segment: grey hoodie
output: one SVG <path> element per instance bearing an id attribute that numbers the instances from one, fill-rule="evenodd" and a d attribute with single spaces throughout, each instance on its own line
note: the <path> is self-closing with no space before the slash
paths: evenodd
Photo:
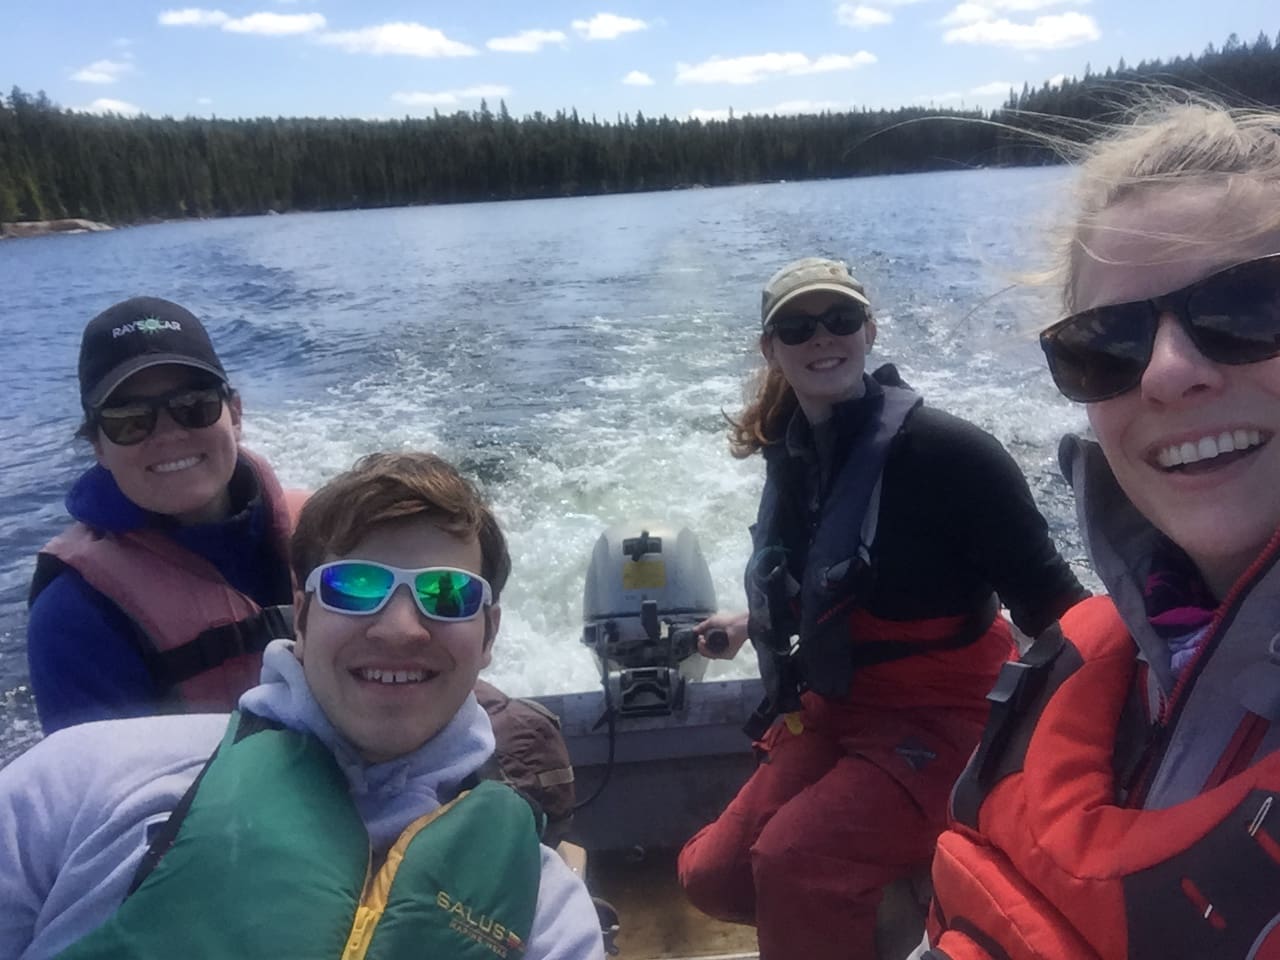
<path id="1" fill-rule="evenodd" d="M 55 955 L 106 921 L 122 901 L 148 841 L 148 828 L 165 820 L 219 742 L 227 724 L 227 715 L 188 715 L 106 721 L 68 728 L 52 735 L 0 771 L 0 960 L 41 960 Z M 495 739 L 486 713 L 471 695 L 448 725 L 414 753 L 385 763 L 367 765 L 337 732 L 310 693 L 289 641 L 274 641 L 265 653 L 261 684 L 243 695 L 240 706 L 298 731 L 315 735 L 330 748 L 347 778 L 353 800 L 367 828 L 374 851 L 383 853 L 409 823 L 454 797 L 464 779 L 479 768 L 493 752 Z M 597 915 L 585 887 L 554 852 L 543 846 L 540 888 L 525 960 L 598 960 L 604 956 Z"/>

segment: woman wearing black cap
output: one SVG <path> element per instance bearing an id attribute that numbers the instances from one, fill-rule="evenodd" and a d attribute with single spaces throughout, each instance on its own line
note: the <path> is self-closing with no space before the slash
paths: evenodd
<path id="1" fill-rule="evenodd" d="M 971 424 L 924 405 L 888 364 L 867 376 L 864 366 L 877 334 L 867 295 L 842 262 L 806 257 L 779 270 L 763 288 L 760 348 L 767 364 L 756 395 L 730 432 L 734 455 L 763 454 L 767 474 L 746 575 L 749 614 L 717 614 L 699 626 L 707 656 L 732 657 L 750 636 L 768 693 L 749 730 L 766 758 L 722 815 L 688 842 L 679 857 L 680 880 L 694 904 L 722 920 L 756 924 L 762 957 L 845 960 L 876 957 L 876 910 L 886 884 L 924 873 L 945 820 L 947 794 L 982 732 L 988 690 L 1013 649 L 1008 623 L 998 616 L 997 593 L 1023 632 L 1037 634 L 1086 594 L 1055 548 L 1018 467 L 995 439 Z M 717 651 L 706 645 L 717 629 L 727 630 L 729 643 Z"/>
<path id="2" fill-rule="evenodd" d="M 292 586 L 286 557 L 290 523 L 287 499 L 268 465 L 239 446 L 242 406 L 200 320 L 180 305 L 147 296 L 118 303 L 89 322 L 81 343 L 79 374 L 84 420 L 79 434 L 91 442 L 98 463 L 81 476 L 65 500 L 74 523 L 40 552 L 31 591 L 27 649 L 31 682 L 43 730 L 49 732 L 78 722 L 161 712 L 232 709 L 241 692 L 257 682 L 261 650 L 271 637 L 288 635 Z"/>

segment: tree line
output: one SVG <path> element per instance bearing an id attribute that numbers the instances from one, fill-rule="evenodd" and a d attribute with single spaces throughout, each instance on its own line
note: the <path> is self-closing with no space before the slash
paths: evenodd
<path id="1" fill-rule="evenodd" d="M 121 224 L 156 219 L 561 196 L 924 171 L 961 167 L 1051 162 L 1058 156 L 1021 132 L 1080 130 L 1051 120 L 1090 122 L 1111 118 L 1137 85 L 1187 87 L 1237 103 L 1280 105 L 1280 46 L 1264 34 L 1245 45 L 1233 34 L 1219 50 L 1211 44 L 1200 56 L 1111 68 L 1036 89 L 1025 87 L 998 110 L 866 109 L 801 116 L 745 116 L 709 121 L 621 115 L 613 120 L 580 117 L 576 110 L 514 118 L 502 102 L 494 112 L 484 102 L 478 111 L 381 121 L 311 118 L 204 119 L 101 116 L 62 109 L 42 94 L 31 95 L 17 88 L 0 100 L 0 222 L 78 217 Z"/>
<path id="2" fill-rule="evenodd" d="M 1167 61 L 1157 59 L 1128 66 L 1124 60 L 1098 74 L 1087 64 L 1082 76 L 1035 88 L 1025 84 L 1020 92 L 1012 91 L 1003 108 L 991 117 L 1012 127 L 1001 140 L 996 161 L 999 165 L 1056 162 L 1062 158 L 1056 150 L 1035 138 L 1017 134 L 1019 129 L 1069 139 L 1086 138 L 1101 125 L 1121 120 L 1129 108 L 1150 90 L 1174 93 L 1184 90 L 1238 107 L 1280 107 L 1280 33 L 1274 40 L 1262 31 L 1251 44 L 1243 43 L 1235 32 L 1230 34 L 1220 49 L 1210 42 L 1199 56 L 1177 56 Z"/>

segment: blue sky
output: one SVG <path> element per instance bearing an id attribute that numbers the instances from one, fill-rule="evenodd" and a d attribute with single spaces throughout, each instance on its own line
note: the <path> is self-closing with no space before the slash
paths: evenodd
<path id="1" fill-rule="evenodd" d="M 1280 19 L 1274 0 L 954 0 L 738 0 L 734 2 L 631 0 L 442 3 L 401 0 L 228 0 L 200 6 L 121 0 L 3 0 L 5 32 L 0 39 L 0 89 L 42 90 L 64 107 L 157 115 L 394 117 L 477 109 L 483 96 L 495 110 L 501 98 L 515 116 L 572 108 L 612 120 L 618 113 L 712 117 L 735 113 L 789 113 L 914 104 L 997 107 L 1011 88 L 1127 61 L 1199 52 L 1233 32 L 1249 43 L 1263 30 L 1275 40 Z"/>

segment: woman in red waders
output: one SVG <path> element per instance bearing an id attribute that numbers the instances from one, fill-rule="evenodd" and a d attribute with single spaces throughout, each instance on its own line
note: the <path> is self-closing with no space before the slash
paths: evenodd
<path id="1" fill-rule="evenodd" d="M 1165 103 L 1091 147 L 1077 173 L 1077 205 L 1064 236 L 1060 266 L 1065 316 L 1040 336 L 1051 373 L 1062 394 L 1084 405 L 1095 440 L 1067 437 L 1060 450 L 1092 561 L 1111 596 L 1086 600 L 1038 640 L 999 686 L 1006 694 L 954 794 L 952 827 L 939 842 L 930 930 L 934 960 L 993 958 L 1274 960 L 1280 956 L 1280 444 L 1280 112 L 1232 112 L 1204 103 Z"/>
<path id="2" fill-rule="evenodd" d="M 944 821 L 947 793 L 977 741 L 987 714 L 985 696 L 1012 650 L 1009 626 L 998 615 L 997 593 L 1023 632 L 1039 633 L 1085 594 L 1054 546 L 1019 469 L 997 440 L 971 424 L 925 405 L 888 364 L 867 375 L 866 360 L 877 333 L 866 291 L 842 262 L 809 257 L 781 268 L 764 286 L 759 346 L 767 364 L 755 398 L 732 427 L 734 455 L 763 454 L 766 476 L 746 577 L 749 613 L 715 615 L 699 626 L 704 655 L 732 658 L 749 636 L 757 652 L 768 696 L 754 720 L 763 762 L 721 816 L 691 839 L 679 856 L 680 880 L 693 904 L 717 918 L 756 925 L 763 960 L 875 958 L 875 918 L 882 887 L 926 869 Z M 728 631 L 728 646 L 712 651 L 705 640 L 718 628 Z"/>

